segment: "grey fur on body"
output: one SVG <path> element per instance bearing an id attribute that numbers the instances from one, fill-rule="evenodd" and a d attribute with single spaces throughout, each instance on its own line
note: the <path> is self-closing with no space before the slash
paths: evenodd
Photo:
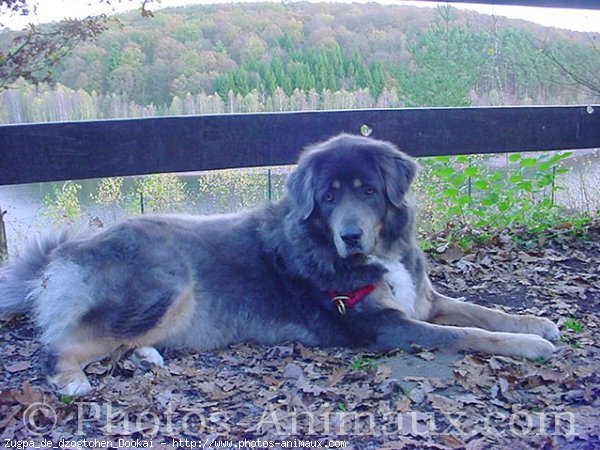
<path id="1" fill-rule="evenodd" d="M 134 348 L 157 364 L 163 360 L 150 346 L 207 350 L 250 341 L 269 345 L 291 340 L 314 346 L 352 346 L 377 350 L 408 349 L 413 345 L 536 357 L 550 355 L 555 348 L 546 339 L 558 338 L 558 328 L 547 319 L 509 315 L 438 295 L 427 278 L 425 260 L 415 240 L 414 213 L 408 190 L 418 168 L 414 161 L 387 142 L 344 134 L 306 150 L 288 180 L 286 197 L 276 204 L 235 214 L 210 216 L 141 216 L 122 222 L 99 234 L 86 237 L 61 236 L 34 246 L 0 271 L 0 311 L 14 313 L 32 310 L 47 352 L 49 379 L 59 392 L 71 395 L 88 393 L 91 387 L 80 367 L 121 347 Z M 341 316 L 327 291 L 347 293 L 367 285 L 376 285 L 375 292 Z"/>

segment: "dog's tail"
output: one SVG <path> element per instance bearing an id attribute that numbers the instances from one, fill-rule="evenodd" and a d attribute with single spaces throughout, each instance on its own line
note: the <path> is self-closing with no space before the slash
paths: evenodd
<path id="1" fill-rule="evenodd" d="M 32 282 L 41 276 L 53 250 L 71 238 L 69 233 L 64 231 L 53 236 L 47 236 L 31 242 L 24 248 L 19 257 L 0 268 L 0 312 L 9 316 L 29 312 L 33 305 L 33 300 L 29 293 Z"/>

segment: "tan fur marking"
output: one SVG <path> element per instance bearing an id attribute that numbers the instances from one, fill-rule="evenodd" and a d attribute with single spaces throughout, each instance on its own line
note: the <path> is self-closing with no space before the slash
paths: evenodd
<path id="1" fill-rule="evenodd" d="M 429 279 L 427 277 L 423 280 L 423 284 L 417 292 L 417 298 L 415 312 L 413 318 L 424 321 L 427 321 L 430 316 L 431 318 L 431 312 L 433 307 L 432 298 L 432 290 L 433 288 Z"/>
<path id="2" fill-rule="evenodd" d="M 558 339 L 559 335 L 558 328 L 549 319 L 528 315 L 512 315 L 496 310 L 465 302 L 434 293 L 434 306 L 431 319 L 432 323 L 465 327 L 473 327 L 482 328 L 491 331 L 536 334 L 547 339 Z"/>
<path id="3" fill-rule="evenodd" d="M 398 304 L 395 300 L 389 286 L 383 281 L 378 284 L 376 288 L 370 295 L 370 296 L 377 305 L 383 309 L 389 309 L 401 311 Z"/>
<path id="4" fill-rule="evenodd" d="M 55 386 L 59 393 L 66 395 L 81 395 L 87 393 L 90 384 L 82 370 L 87 364 L 105 357 L 112 353 L 116 348 L 113 340 L 106 338 L 96 338 L 94 331 L 90 326 L 80 326 L 57 343 L 53 350 L 57 353 L 58 359 L 53 373 L 48 378 L 49 383 Z"/>
<path id="5" fill-rule="evenodd" d="M 51 350 L 57 354 L 58 358 L 54 372 L 48 379 L 50 383 L 58 387 L 60 392 L 65 393 L 64 386 L 75 384 L 82 385 L 88 381 L 82 370 L 88 364 L 106 357 L 120 348 L 130 349 L 140 347 L 153 345 L 168 337 L 171 333 L 179 331 L 189 325 L 193 315 L 194 299 L 193 285 L 190 285 L 182 294 L 177 297 L 161 319 L 157 326 L 143 335 L 130 340 L 120 339 L 114 337 L 101 335 L 101 330 L 94 329 L 93 325 L 87 324 L 79 326 L 60 341 L 55 344 Z"/>
<path id="6" fill-rule="evenodd" d="M 190 323 L 193 316 L 193 312 L 195 304 L 194 297 L 194 289 L 192 284 L 183 293 L 178 296 L 170 307 L 163 316 L 156 327 L 145 334 L 136 338 L 129 342 L 129 347 L 151 346 L 163 340 L 173 333 L 178 332 L 187 327 Z"/>
<path id="7" fill-rule="evenodd" d="M 334 180 L 332 183 L 332 188 L 336 189 L 340 189 L 341 186 L 341 182 L 338 180 Z"/>
<path id="8" fill-rule="evenodd" d="M 434 308 L 432 322 L 441 324 L 466 327 L 470 326 L 495 331 L 512 331 L 514 318 L 506 313 L 459 301 L 449 300 L 442 300 L 434 303 Z"/>
<path id="9" fill-rule="evenodd" d="M 353 187 L 356 188 L 360 188 L 363 184 L 361 180 L 357 178 L 356 177 L 353 181 Z"/>
<path id="10" fill-rule="evenodd" d="M 114 351 L 120 346 L 115 339 L 99 336 L 96 330 L 92 327 L 88 325 L 81 325 L 72 332 L 68 334 L 60 341 L 56 345 L 54 349 L 59 356 L 56 368 L 57 372 L 61 372 L 61 367 L 69 367 L 71 366 L 82 367 L 94 361 L 101 359 Z"/>

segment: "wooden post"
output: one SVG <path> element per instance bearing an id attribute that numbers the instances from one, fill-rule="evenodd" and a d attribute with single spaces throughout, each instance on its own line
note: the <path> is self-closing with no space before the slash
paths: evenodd
<path id="1" fill-rule="evenodd" d="M 0 206 L 0 264 L 2 264 L 8 257 L 7 241 L 6 230 L 4 220 L 4 216 L 8 211 L 3 211 Z"/>

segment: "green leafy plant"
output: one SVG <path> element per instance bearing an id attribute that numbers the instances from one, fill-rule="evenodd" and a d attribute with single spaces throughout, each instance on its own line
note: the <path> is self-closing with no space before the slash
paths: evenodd
<path id="1" fill-rule="evenodd" d="M 59 225 L 68 222 L 73 223 L 79 221 L 83 212 L 79 201 L 78 194 L 82 186 L 71 181 L 67 181 L 60 186 L 53 186 L 52 193 L 46 195 L 44 199 L 45 209 L 43 213 L 46 217 L 50 218 L 55 224 Z"/>
<path id="2" fill-rule="evenodd" d="M 568 169 L 560 167 L 560 163 L 572 153 L 560 152 L 558 153 L 543 153 L 530 156 L 515 153 L 505 156 L 504 164 L 498 166 L 498 159 L 481 156 L 445 156 L 435 157 L 422 161 L 424 181 L 417 182 L 416 187 L 424 198 L 427 206 L 425 211 L 426 221 L 434 232 L 444 228 L 460 231 L 463 227 L 482 230 L 496 230 L 517 226 L 523 226 L 533 232 L 539 232 L 557 224 L 564 219 L 564 211 L 555 204 L 555 193 L 560 187 L 557 181 L 559 175 L 566 173 Z M 486 233 L 468 237 L 456 232 L 464 240 L 458 243 L 462 248 L 467 248 L 479 239 L 485 239 Z"/>
<path id="3" fill-rule="evenodd" d="M 130 200 L 129 207 L 132 211 L 138 213 L 140 212 L 151 213 L 174 212 L 183 210 L 190 196 L 187 186 L 174 174 L 157 174 L 142 177 L 135 183 L 128 196 Z"/>
<path id="4" fill-rule="evenodd" d="M 342 401 L 338 401 L 335 406 L 336 410 L 343 412 L 347 412 L 348 410 L 347 404 Z"/>
<path id="5" fill-rule="evenodd" d="M 580 346 L 576 334 L 581 333 L 584 329 L 584 325 L 578 321 L 574 318 L 571 317 L 566 319 L 563 323 L 563 330 L 566 332 L 561 335 L 560 341 L 574 348 L 579 348 Z"/>
<path id="6" fill-rule="evenodd" d="M 236 211 L 244 208 L 256 206 L 269 200 L 274 200 L 282 195 L 286 169 L 261 169 L 234 169 L 206 172 L 198 179 L 202 208 L 209 212 L 218 211 Z"/>
<path id="7" fill-rule="evenodd" d="M 123 190 L 123 183 L 124 179 L 121 177 L 115 177 L 113 178 L 105 178 L 100 180 L 96 189 L 96 192 L 91 195 L 92 200 L 97 204 L 106 206 L 110 205 L 119 206 L 124 202 L 125 198 Z"/>
<path id="8" fill-rule="evenodd" d="M 584 327 L 580 322 L 573 318 L 569 318 L 564 321 L 563 326 L 565 329 L 576 333 L 579 333 L 583 331 Z"/>
<path id="9" fill-rule="evenodd" d="M 77 397 L 75 396 L 62 396 L 60 399 L 61 402 L 67 405 L 69 405 L 73 403 Z"/>
<path id="10" fill-rule="evenodd" d="M 360 357 L 355 359 L 351 363 L 351 369 L 357 371 L 366 371 L 370 369 L 376 368 L 379 364 L 377 360 L 370 358 L 364 358 Z"/>

